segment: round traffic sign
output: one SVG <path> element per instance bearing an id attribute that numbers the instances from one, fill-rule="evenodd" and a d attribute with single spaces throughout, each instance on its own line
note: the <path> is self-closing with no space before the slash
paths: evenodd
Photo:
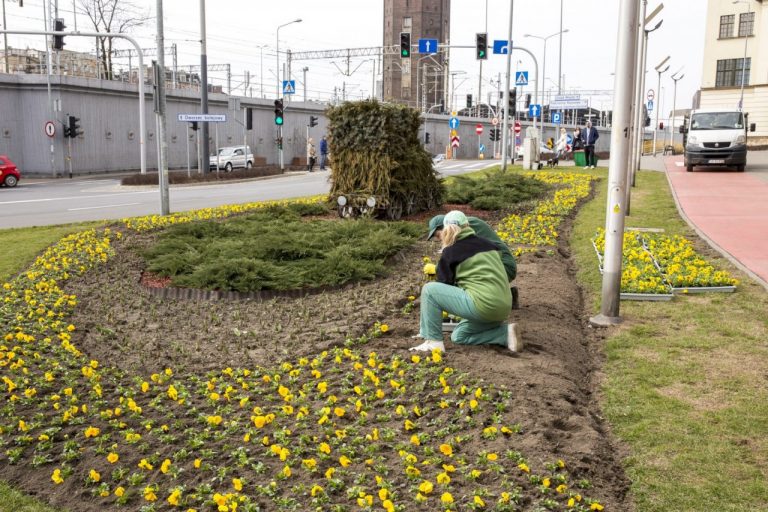
<path id="1" fill-rule="evenodd" d="M 515 121 L 514 126 L 514 133 L 517 134 L 521 133 L 521 125 L 519 121 Z"/>
<path id="2" fill-rule="evenodd" d="M 477 124 L 475 128 L 476 134 L 480 135 L 481 134 L 483 133 L 483 125 L 481 124 Z"/>
<path id="3" fill-rule="evenodd" d="M 492 125 L 495 126 L 497 125 L 499 121 L 498 118 L 494 117 L 491 121 Z"/>
<path id="4" fill-rule="evenodd" d="M 54 137 L 56 131 L 55 126 L 55 124 L 51 121 L 47 121 L 44 126 L 44 130 L 47 136 L 50 137 Z"/>
<path id="5" fill-rule="evenodd" d="M 653 89 L 649 89 L 647 93 L 647 99 L 648 101 L 652 101 L 655 97 L 655 92 Z"/>

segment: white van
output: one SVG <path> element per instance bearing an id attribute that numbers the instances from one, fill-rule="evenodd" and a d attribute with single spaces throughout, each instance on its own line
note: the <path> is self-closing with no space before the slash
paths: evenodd
<path id="1" fill-rule="evenodd" d="M 220 147 L 218 155 L 214 154 L 209 157 L 209 165 L 210 169 L 223 170 L 230 172 L 235 168 L 243 168 L 250 169 L 253 165 L 254 157 L 249 146 L 247 148 L 247 156 L 244 150 L 244 146 Z"/>
<path id="2" fill-rule="evenodd" d="M 687 135 L 684 156 L 686 170 L 692 173 L 694 166 L 707 166 L 734 167 L 739 172 L 744 172 L 747 156 L 747 121 L 748 115 L 738 110 L 728 109 L 701 109 L 691 111 L 689 124 L 681 126 L 680 132 Z M 749 132 L 754 132 L 756 127 L 753 122 L 749 127 Z"/>

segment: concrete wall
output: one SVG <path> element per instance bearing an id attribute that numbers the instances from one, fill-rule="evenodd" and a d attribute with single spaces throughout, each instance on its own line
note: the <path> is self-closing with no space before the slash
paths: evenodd
<path id="1" fill-rule="evenodd" d="M 28 176 L 66 175 L 69 171 L 67 156 L 71 145 L 73 174 L 131 171 L 140 169 L 138 93 L 136 84 L 61 76 L 52 76 L 52 98 L 60 108 L 53 117 L 49 113 L 46 77 L 38 75 L 0 75 L 0 153 L 7 154 Z M 190 131 L 188 123 L 177 122 L 177 113 L 199 113 L 199 97 L 196 91 L 169 90 L 167 113 L 168 160 L 170 169 L 186 169 L 188 153 L 193 172 L 197 167 L 197 138 L 200 132 Z M 286 165 L 296 157 L 305 158 L 307 126 L 310 114 L 319 117 L 319 125 L 311 129 L 311 135 L 317 142 L 326 131 L 327 121 L 323 114 L 326 104 L 286 101 L 283 134 Z M 241 98 L 241 107 L 253 107 L 253 130 L 247 132 L 247 141 L 256 157 L 264 157 L 269 164 L 277 164 L 273 99 Z M 228 111 L 228 96 L 223 94 L 209 94 L 209 112 L 213 114 L 227 114 L 227 123 L 211 123 L 209 147 L 214 152 L 217 132 L 219 147 L 243 144 L 243 111 L 236 112 Z M 482 124 L 485 129 L 479 140 L 486 145 L 485 158 L 491 158 L 493 154 L 489 121 L 460 117 L 458 132 L 462 142 L 457 154 L 458 158 L 477 158 L 479 144 L 474 125 Z M 421 135 L 428 131 L 432 137 L 427 149 L 432 154 L 445 153 L 449 142 L 448 116 L 426 115 Z M 146 87 L 145 94 L 147 167 L 151 170 L 157 167 L 157 139 L 151 87 Z M 83 135 L 73 139 L 63 138 L 63 127 L 68 115 L 79 117 Z M 599 151 L 607 150 L 610 137 L 609 130 L 600 129 Z M 43 130 L 47 120 L 54 120 L 57 129 L 55 137 L 49 138 Z M 557 137 L 557 126 L 545 122 L 544 137 Z M 529 124 L 523 122 L 523 134 Z"/>

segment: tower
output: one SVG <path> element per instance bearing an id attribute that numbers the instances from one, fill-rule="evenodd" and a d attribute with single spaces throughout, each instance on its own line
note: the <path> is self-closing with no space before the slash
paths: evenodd
<path id="1" fill-rule="evenodd" d="M 383 46 L 395 46 L 399 49 L 401 32 L 410 32 L 413 50 L 410 58 L 402 59 L 399 52 L 384 55 L 383 80 L 383 96 L 385 101 L 401 102 L 424 111 L 440 111 L 435 105 L 447 104 L 446 88 L 448 72 L 448 53 L 445 48 L 430 56 L 418 52 L 418 39 L 437 39 L 439 44 L 449 44 L 450 10 L 450 0 L 384 0 L 383 35 Z"/>

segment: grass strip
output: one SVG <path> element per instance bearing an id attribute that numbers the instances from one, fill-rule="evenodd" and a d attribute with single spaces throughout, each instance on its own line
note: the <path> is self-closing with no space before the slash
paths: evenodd
<path id="1" fill-rule="evenodd" d="M 768 397 L 764 370 L 768 365 L 768 317 L 768 294 L 724 258 L 709 258 L 716 267 L 728 270 L 742 282 L 737 293 L 679 296 L 670 302 L 621 302 L 622 325 L 609 332 L 605 348 L 604 410 L 616 434 L 629 448 L 626 465 L 638 511 L 731 511 L 764 510 L 768 499 Z M 633 193 L 628 227 L 664 228 L 666 235 L 682 235 L 704 248 L 692 230 L 679 217 L 663 173 L 640 172 Z M 596 197 L 579 211 L 572 238 L 572 249 L 578 265 L 578 278 L 587 291 L 587 302 L 595 312 L 599 307 L 600 277 L 590 239 L 605 220 L 606 186 L 602 184 Z"/>

